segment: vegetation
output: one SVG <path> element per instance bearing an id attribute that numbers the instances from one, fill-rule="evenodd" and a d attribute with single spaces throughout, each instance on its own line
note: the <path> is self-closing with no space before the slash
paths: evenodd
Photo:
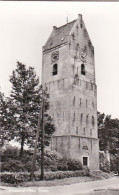
<path id="1" fill-rule="evenodd" d="M 71 177 L 87 176 L 89 176 L 89 170 L 83 169 L 85 170 L 73 171 L 64 171 L 66 172 L 62 171 L 50 172 L 45 172 L 44 179 L 47 180 L 61 179 Z M 23 172 L 25 173 L 2 173 L 1 176 L 1 181 L 4 182 L 13 184 L 16 183 L 16 184 L 19 183 L 23 182 L 30 181 L 30 174 L 26 172 L 27 173 Z M 41 176 L 40 173 L 36 173 L 35 175 L 35 179 L 36 181 L 40 181 Z"/>
<path id="2" fill-rule="evenodd" d="M 30 147 L 34 147 L 35 138 L 38 120 L 39 113 L 41 109 L 41 104 L 43 92 L 43 88 L 39 84 L 39 80 L 36 75 L 34 68 L 30 67 L 28 68 L 23 64 L 19 62 L 17 62 L 17 68 L 13 71 L 11 76 L 10 77 L 10 81 L 12 85 L 12 89 L 10 95 L 10 97 L 5 99 L 3 94 L 0 94 L 1 102 L 0 108 L 1 112 L 0 115 L 2 131 L 2 144 L 3 146 L 4 142 L 5 139 L 9 141 L 12 140 L 19 142 L 21 146 L 20 155 L 21 157 L 23 154 L 24 146 L 25 144 Z M 49 142 L 52 134 L 55 130 L 54 126 L 52 122 L 52 118 L 49 116 L 47 112 L 49 107 L 47 90 L 44 91 L 45 109 L 44 107 L 45 112 L 44 116 L 45 120 L 45 145 L 49 145 Z M 39 138 L 39 147 L 40 149 L 41 137 L 41 131 L 40 129 Z M 42 125 L 42 120 L 41 123 Z"/>
<path id="3" fill-rule="evenodd" d="M 119 140 L 119 119 L 113 119 L 112 120 L 111 115 L 106 115 L 103 113 L 98 112 L 98 128 L 99 146 L 100 150 L 105 152 L 105 154 L 109 154 L 109 162 L 107 162 L 106 156 L 104 154 L 100 154 L 100 161 L 101 169 L 109 171 L 109 167 L 111 171 L 117 170 L 118 168 L 118 154 Z M 103 165 L 102 163 L 103 161 Z"/>
<path id="4" fill-rule="evenodd" d="M 2 157 L 1 166 L 1 170 L 2 172 L 6 171 L 13 172 L 21 172 L 25 171 L 30 172 L 31 168 L 31 163 L 33 154 L 33 150 L 24 150 L 23 153 L 22 157 L 19 156 L 20 151 L 21 150 L 16 147 L 10 146 L 12 145 L 7 145 L 7 147 L 1 149 L 1 159 Z M 83 168 L 81 163 L 80 162 L 80 161 L 73 159 L 69 159 L 65 157 L 63 157 L 58 153 L 54 151 L 50 151 L 49 147 L 48 149 L 45 149 L 45 153 L 44 157 L 45 161 L 44 160 L 45 170 L 48 171 L 69 171 L 82 170 Z M 38 171 L 40 170 L 41 162 L 41 155 L 39 150 L 39 153 L 37 153 L 36 171 Z"/>

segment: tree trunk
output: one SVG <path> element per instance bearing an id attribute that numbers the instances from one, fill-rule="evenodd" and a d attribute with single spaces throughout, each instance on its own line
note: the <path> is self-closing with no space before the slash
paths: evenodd
<path id="1" fill-rule="evenodd" d="M 20 159 L 21 158 L 23 154 L 24 142 L 24 136 L 22 136 L 21 143 L 20 155 Z"/>

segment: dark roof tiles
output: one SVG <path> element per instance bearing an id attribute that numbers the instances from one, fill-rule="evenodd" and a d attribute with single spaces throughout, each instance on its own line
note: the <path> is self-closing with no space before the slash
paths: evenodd
<path id="1" fill-rule="evenodd" d="M 68 36 L 73 26 L 76 21 L 75 19 L 74 21 L 73 21 L 62 26 L 58 28 L 55 27 L 55 29 L 52 33 L 45 45 L 44 47 L 44 51 L 52 48 L 62 44 L 66 42 L 67 42 L 67 34 Z"/>

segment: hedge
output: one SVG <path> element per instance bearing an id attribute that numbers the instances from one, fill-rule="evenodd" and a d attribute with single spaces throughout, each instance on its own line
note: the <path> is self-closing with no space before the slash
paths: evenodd
<path id="1" fill-rule="evenodd" d="M 89 176 L 89 170 L 87 169 L 82 169 L 84 170 L 74 171 L 62 171 L 50 172 L 52 171 L 48 172 L 45 172 L 44 177 L 45 180 L 49 180 L 60 179 L 72 177 L 78 177 Z M 1 181 L 7 183 L 16 184 L 24 182 L 26 182 L 30 181 L 30 173 L 26 172 L 22 173 L 9 173 L 5 172 L 7 173 L 1 173 L 0 175 L 1 177 Z M 39 173 L 35 173 L 35 179 L 36 181 L 40 181 L 40 177 L 41 177 Z"/>

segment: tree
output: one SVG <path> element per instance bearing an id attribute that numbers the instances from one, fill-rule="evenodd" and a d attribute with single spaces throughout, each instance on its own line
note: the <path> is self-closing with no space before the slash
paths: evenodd
<path id="1" fill-rule="evenodd" d="M 104 112 L 102 115 L 99 111 L 98 113 L 98 130 L 99 140 L 99 144 L 100 150 L 105 150 L 103 151 L 109 150 L 110 153 L 115 154 L 117 152 L 116 149 L 118 146 L 118 140 L 119 124 L 119 119 L 115 118 L 117 119 L 113 119 L 112 120 L 111 115 L 107 115 L 105 116 Z"/>
<path id="2" fill-rule="evenodd" d="M 24 147 L 25 143 L 26 144 L 31 147 L 34 147 L 36 128 L 37 130 L 38 116 L 41 108 L 42 92 L 43 88 L 39 84 L 39 80 L 36 75 L 34 68 L 30 67 L 28 68 L 23 64 L 19 62 L 17 62 L 17 68 L 15 69 L 10 77 L 10 81 L 12 84 L 12 88 L 9 100 L 8 109 L 9 107 L 9 118 L 11 119 L 9 122 L 9 131 L 10 139 L 13 139 L 21 144 L 20 156 L 22 156 Z M 45 139 L 45 144 L 48 146 L 51 135 L 54 131 L 55 130 L 54 126 L 52 122 L 52 118 L 48 115 L 48 110 L 49 106 L 48 99 L 48 94 L 46 89 L 45 91 L 45 120 L 47 121 L 45 125 L 46 126 Z M 40 141 L 41 131 L 40 129 L 39 137 L 39 141 Z"/>
<path id="3" fill-rule="evenodd" d="M 3 93 L 1 91 L 0 93 L 0 126 L 1 140 L 0 145 L 3 146 L 7 140 L 8 142 L 9 140 L 9 130 L 8 132 L 10 119 L 9 116 L 9 106 L 8 108 L 9 103 L 9 99 L 5 97 Z"/>

